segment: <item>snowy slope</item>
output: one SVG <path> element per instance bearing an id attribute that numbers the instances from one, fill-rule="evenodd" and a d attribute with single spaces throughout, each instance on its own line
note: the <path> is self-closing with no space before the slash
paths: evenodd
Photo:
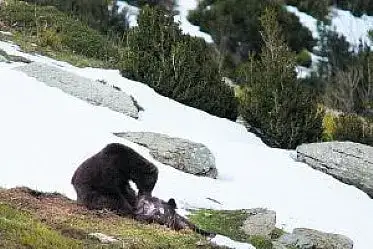
<path id="1" fill-rule="evenodd" d="M 336 31 L 340 34 L 345 36 L 347 41 L 355 48 L 359 46 L 359 39 L 371 46 L 372 46 L 370 39 L 369 41 L 368 32 L 369 30 L 373 30 L 373 17 L 365 15 L 358 17 L 353 16 L 350 11 L 346 11 L 331 7 L 329 16 L 331 21 L 331 29 Z M 286 9 L 299 17 L 301 23 L 311 31 L 314 38 L 319 38 L 319 35 L 317 31 L 317 20 L 313 17 L 305 13 L 299 11 L 296 7 L 290 6 L 286 6 Z"/>
<path id="2" fill-rule="evenodd" d="M 176 5 L 175 10 L 179 11 L 179 14 L 174 16 L 174 21 L 180 23 L 180 27 L 183 33 L 192 36 L 200 37 L 204 39 L 208 43 L 212 43 L 213 41 L 211 36 L 207 33 L 201 32 L 199 26 L 192 25 L 187 19 L 188 14 L 189 10 L 195 9 L 197 6 L 197 0 L 176 0 Z M 137 26 L 137 17 L 139 13 L 139 9 L 137 7 L 129 5 L 126 1 L 118 1 L 119 12 L 124 8 L 128 8 L 128 16 L 130 27 Z"/>
<path id="3" fill-rule="evenodd" d="M 329 17 L 331 21 L 330 29 L 334 30 L 340 34 L 345 36 L 347 41 L 351 44 L 351 48 L 356 51 L 359 45 L 361 40 L 369 46 L 373 45 L 370 40 L 368 36 L 368 31 L 373 29 L 373 17 L 365 15 L 358 17 L 353 16 L 350 11 L 346 11 L 331 7 L 330 10 Z M 296 7 L 292 6 L 286 6 L 287 11 L 293 13 L 298 17 L 301 24 L 306 27 L 311 31 L 312 35 L 316 40 L 320 38 L 319 34 L 317 30 L 317 19 L 303 12 L 299 11 Z M 311 72 L 317 70 L 317 63 L 321 60 L 326 60 L 321 57 L 314 55 L 316 54 L 311 53 L 313 64 L 311 69 L 298 66 L 296 69 L 298 78 L 304 78 L 310 76 Z M 313 49 L 318 49 L 318 46 Z"/>
<path id="4" fill-rule="evenodd" d="M 79 69 L 62 62 L 58 62 L 51 59 L 23 54 L 23 56 L 39 61 L 60 66 L 67 70 L 92 79 L 103 79 L 135 97 L 144 110 L 138 121 L 105 108 L 91 105 L 68 95 L 57 89 L 49 87 L 11 68 L 16 65 L 0 63 L 0 111 L 1 115 L 0 130 L 0 150 L 3 154 L 0 158 L 0 185 L 4 187 L 23 185 L 45 191 L 59 191 L 73 198 L 77 197 L 70 183 L 73 172 L 80 163 L 110 142 L 120 142 L 131 146 L 157 165 L 160 171 L 159 179 L 153 194 L 164 199 L 175 197 L 179 206 L 185 208 L 192 207 L 201 208 L 230 209 L 264 207 L 277 211 L 277 225 L 289 231 L 296 227 L 305 227 L 347 235 L 354 240 L 356 249 L 370 249 L 373 242 L 371 234 L 373 230 L 373 200 L 356 188 L 343 184 L 331 177 L 314 170 L 304 164 L 293 161 L 290 156 L 291 151 L 267 148 L 257 137 L 249 133 L 240 125 L 183 105 L 157 94 L 147 86 L 121 77 L 118 71 L 87 68 Z M 124 131 L 151 131 L 184 138 L 203 143 L 209 147 L 215 156 L 220 179 L 203 178 L 183 173 L 152 160 L 146 149 L 111 134 Z M 0 47 L 10 53 L 21 55 L 14 46 L 0 41 Z M 209 201 L 207 197 L 218 200 L 222 205 Z"/>
<path id="5" fill-rule="evenodd" d="M 337 9 L 332 7 L 331 11 L 332 27 L 336 29 L 337 32 L 344 35 L 349 43 L 356 47 L 359 45 L 359 38 L 365 43 L 372 47 L 373 45 L 368 36 L 368 31 L 373 29 L 373 16 L 364 15 L 361 17 L 356 17 L 352 15 L 350 11 L 346 11 Z"/>

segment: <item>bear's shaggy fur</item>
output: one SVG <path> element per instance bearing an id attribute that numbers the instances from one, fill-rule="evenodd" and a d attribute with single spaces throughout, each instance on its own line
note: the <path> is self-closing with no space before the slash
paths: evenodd
<path id="1" fill-rule="evenodd" d="M 136 192 L 130 186 L 129 181 L 132 180 L 136 185 L 139 191 L 139 195 L 144 196 L 151 196 L 153 190 L 158 178 L 158 170 L 155 165 L 150 162 L 132 149 L 120 143 L 111 143 L 96 154 L 86 160 L 78 167 L 73 176 L 71 182 L 77 194 L 77 202 L 84 205 L 90 209 L 108 209 L 124 215 L 133 215 L 137 200 Z"/>
<path id="2" fill-rule="evenodd" d="M 172 198 L 167 202 L 155 197 L 142 195 L 144 196 L 139 196 L 136 207 L 135 215 L 135 219 L 146 222 L 151 223 L 157 223 L 168 227 L 175 230 L 187 229 L 191 229 L 198 233 L 202 235 L 211 237 L 216 235 L 216 234 L 204 230 L 200 228 L 193 224 L 185 218 L 181 216 L 177 213 L 175 209 L 177 208 L 175 200 Z"/>

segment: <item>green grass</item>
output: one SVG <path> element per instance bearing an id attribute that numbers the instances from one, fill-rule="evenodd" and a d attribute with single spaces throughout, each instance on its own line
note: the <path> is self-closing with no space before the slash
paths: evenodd
<path id="1" fill-rule="evenodd" d="M 124 238 L 125 242 L 131 245 L 136 245 L 136 248 L 195 248 L 197 242 L 203 238 L 191 231 L 177 232 L 170 230 L 156 224 L 146 225 L 137 222 L 133 220 L 126 219 L 112 220 L 109 222 L 103 222 L 100 220 L 82 217 L 84 218 L 80 219 L 70 220 L 68 223 L 72 225 L 72 227 L 81 229 L 92 232 L 100 232 L 106 234 L 115 235 L 115 237 Z M 209 246 L 204 248 L 210 248 Z"/>
<path id="2" fill-rule="evenodd" d="M 50 249 L 48 248 L 65 249 L 75 249 L 82 248 L 82 242 L 68 238 L 63 236 L 59 233 L 51 229 L 47 226 L 36 220 L 30 215 L 16 210 L 7 205 L 1 204 L 0 207 L 0 224 L 1 238 L 0 247 L 10 249 L 21 247 L 21 248 Z"/>
<path id="3" fill-rule="evenodd" d="M 96 30 L 91 28 L 86 24 L 74 17 L 58 10 L 54 7 L 50 6 L 37 6 L 16 0 L 8 0 L 6 5 L 1 6 L 0 11 L 0 19 L 5 25 L 5 30 L 11 32 L 13 36 L 0 35 L 0 40 L 12 41 L 18 45 L 26 52 L 37 52 L 55 59 L 68 62 L 76 66 L 85 67 L 85 66 L 107 68 L 115 67 L 119 59 L 119 52 L 120 48 L 108 37 Z"/>
<path id="4" fill-rule="evenodd" d="M 110 68 L 114 66 L 114 65 L 105 61 L 96 58 L 90 57 L 76 53 L 68 49 L 55 49 L 49 46 L 42 46 L 39 42 L 36 37 L 16 30 L 12 30 L 13 36 L 0 36 L 0 40 L 7 41 L 11 41 L 20 46 L 23 51 L 27 53 L 37 53 L 42 55 L 47 56 L 60 61 L 64 61 L 78 67 L 85 67 L 106 68 Z"/>
<path id="5" fill-rule="evenodd" d="M 109 249 L 130 248 L 146 249 L 149 248 L 173 248 L 188 249 L 197 248 L 196 243 L 205 239 L 191 231 L 176 232 L 157 225 L 147 225 L 139 223 L 133 220 L 119 217 L 114 219 L 87 215 L 77 215 L 56 217 L 56 214 L 51 214 L 50 218 L 54 220 L 40 220 L 32 214 L 26 211 L 21 211 L 10 205 L 2 203 L 0 206 L 0 248 L 15 249 L 84 249 L 82 248 L 93 249 L 105 248 Z M 100 232 L 114 237 L 120 239 L 121 244 L 104 245 L 100 244 L 96 241 L 88 238 L 88 233 Z M 198 248 L 213 248 L 213 246 L 207 244 Z"/>
<path id="6" fill-rule="evenodd" d="M 272 244 L 271 240 L 266 238 L 262 236 L 249 236 L 245 234 L 243 230 L 240 229 L 244 221 L 247 217 L 247 214 L 245 210 L 208 210 L 203 209 L 199 210 L 193 211 L 189 218 L 192 222 L 196 224 L 202 228 L 219 234 L 224 235 L 238 241 L 251 243 L 253 245 L 258 249 L 272 249 Z M 282 230 L 280 229 L 275 229 L 275 234 L 280 234 Z"/>

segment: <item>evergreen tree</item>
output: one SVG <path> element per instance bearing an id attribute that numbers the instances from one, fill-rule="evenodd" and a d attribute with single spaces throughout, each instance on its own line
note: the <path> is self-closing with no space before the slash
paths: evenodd
<path id="1" fill-rule="evenodd" d="M 25 0 L 28 2 L 34 3 L 40 5 L 49 5 L 57 7 L 61 11 L 77 16 L 80 20 L 85 22 L 92 27 L 97 29 L 101 29 L 105 30 L 108 24 L 109 20 L 109 12 L 108 8 L 110 1 L 108 0 L 62 0 L 64 1 L 58 0 Z"/>
<path id="2" fill-rule="evenodd" d="M 171 14 L 162 9 L 156 7 L 152 8 L 146 5 L 141 11 L 138 20 L 138 26 L 133 28 L 128 35 L 128 52 L 127 57 L 125 60 L 125 69 L 123 72 L 124 75 L 146 83 L 157 89 L 161 89 L 161 82 L 165 82 L 170 76 L 170 67 L 168 66 L 172 45 L 181 39 L 181 31 L 177 24 L 175 23 Z"/>
<path id="3" fill-rule="evenodd" d="M 145 6 L 140 13 L 138 20 L 138 26 L 134 28 L 129 32 L 128 37 L 127 50 L 124 56 L 122 74 L 127 77 L 146 83 L 153 88 L 159 93 L 165 96 L 170 97 L 182 103 L 205 111 L 218 116 L 228 118 L 234 120 L 237 116 L 237 103 L 232 89 L 228 86 L 222 83 L 217 64 L 213 57 L 213 51 L 203 39 L 182 35 L 178 24 L 174 23 L 172 15 L 163 8 Z"/>
<path id="4" fill-rule="evenodd" d="M 276 20 L 276 13 L 272 10 L 266 9 L 260 20 L 263 28 L 262 37 L 264 42 L 264 46 L 258 60 L 251 56 L 249 60 L 241 70 L 247 82 L 244 88 L 244 97 L 241 103 L 241 111 L 244 117 L 249 124 L 259 129 L 274 142 L 269 145 L 285 148 L 294 148 L 301 143 L 317 141 L 321 134 L 322 130 L 321 124 L 322 118 L 322 113 L 318 111 L 316 99 L 313 94 L 300 84 L 297 80 L 295 71 L 296 61 L 295 55 L 287 46 L 282 38 L 279 26 Z"/>
<path id="5" fill-rule="evenodd" d="M 246 60 L 249 51 L 259 53 L 263 44 L 262 38 L 260 34 L 260 29 L 259 16 L 267 6 L 273 8 L 278 12 L 278 18 L 280 25 L 283 29 L 285 40 L 294 51 L 298 52 L 305 48 L 311 51 L 315 43 L 309 30 L 301 25 L 297 16 L 287 11 L 283 6 L 281 1 L 265 0 L 229 0 L 221 1 L 201 0 L 197 9 L 190 12 L 188 19 L 194 24 L 200 26 L 201 30 L 209 33 L 221 50 L 228 51 L 227 60 L 235 66 Z"/>

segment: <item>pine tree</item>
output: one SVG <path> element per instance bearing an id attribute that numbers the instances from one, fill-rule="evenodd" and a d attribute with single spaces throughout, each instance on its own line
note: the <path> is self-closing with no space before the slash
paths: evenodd
<path id="1" fill-rule="evenodd" d="M 218 69 L 218 66 L 212 55 L 212 51 L 203 39 L 182 35 L 181 30 L 177 23 L 174 23 L 173 17 L 170 12 L 162 8 L 145 6 L 140 13 L 138 20 L 138 27 L 133 28 L 128 35 L 127 50 L 123 57 L 124 59 L 121 72 L 125 76 L 143 82 L 147 84 L 160 94 L 171 98 L 182 103 L 205 111 L 218 116 L 235 120 L 237 116 L 237 103 L 232 89 L 221 82 L 221 76 Z"/>
<path id="2" fill-rule="evenodd" d="M 123 73 L 127 76 L 142 81 L 159 90 L 160 85 L 169 75 L 168 66 L 172 45 L 181 38 L 181 30 L 173 20 L 172 15 L 164 10 L 156 7 L 152 8 L 146 5 L 141 11 L 138 20 L 138 26 L 132 29 L 128 35 L 128 43 L 127 45 L 129 49 L 125 63 Z"/>
<path id="3" fill-rule="evenodd" d="M 266 9 L 260 19 L 263 29 L 261 33 L 264 42 L 264 46 L 258 60 L 251 56 L 248 63 L 244 65 L 243 71 L 247 80 L 244 98 L 241 104 L 241 111 L 245 119 L 253 126 L 259 129 L 274 141 L 271 145 L 286 148 L 294 148 L 301 143 L 316 141 L 321 134 L 321 113 L 318 112 L 316 99 L 299 82 L 296 77 L 295 69 L 296 63 L 296 56 L 287 46 L 282 37 L 280 29 L 276 19 L 276 13 L 272 10 Z"/>

